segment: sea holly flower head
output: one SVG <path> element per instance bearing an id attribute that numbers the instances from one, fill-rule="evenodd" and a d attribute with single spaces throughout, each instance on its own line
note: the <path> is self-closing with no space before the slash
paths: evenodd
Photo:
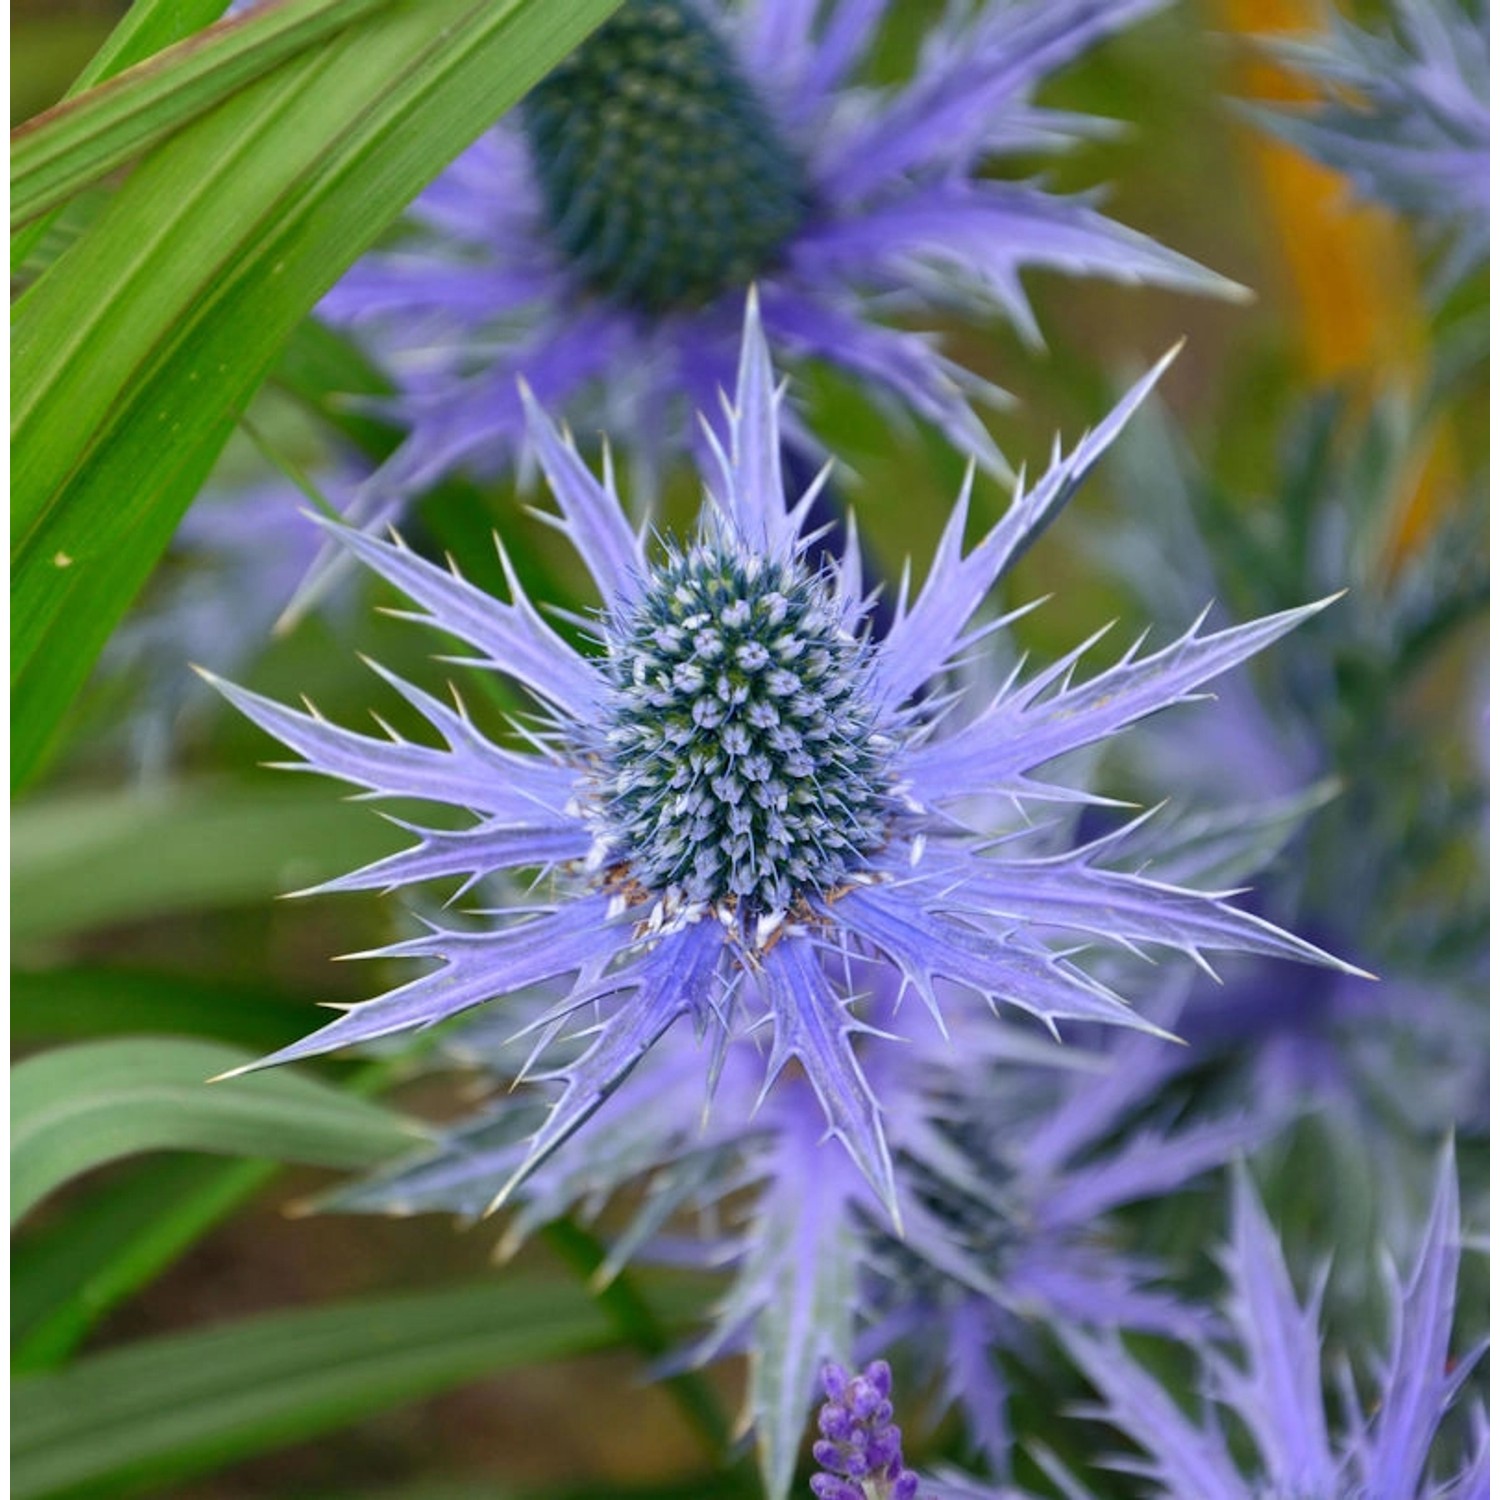
<path id="1" fill-rule="evenodd" d="M 894 1424 L 891 1371 L 887 1362 L 877 1359 L 856 1375 L 835 1362 L 826 1365 L 821 1376 L 826 1399 L 817 1416 L 818 1437 L 811 1450 L 821 1472 L 813 1476 L 809 1486 L 818 1500 L 918 1500 L 919 1482 L 917 1474 L 904 1466 L 900 1428 Z"/>
<path id="2" fill-rule="evenodd" d="M 982 169 L 999 155 L 1056 152 L 1098 125 L 1032 103 L 1038 84 L 1101 39 L 1163 6 L 1164 0 L 995 0 L 955 7 L 931 33 L 907 81 L 877 88 L 861 79 L 891 0 L 840 0 L 824 7 L 797 0 L 629 0 L 414 204 L 411 229 L 394 248 L 365 257 L 324 301 L 321 315 L 350 330 L 399 387 L 383 409 L 410 434 L 390 463 L 354 492 L 348 518 L 367 527 L 395 517 L 404 501 L 459 465 L 485 473 L 509 468 L 526 450 L 527 421 L 515 384 L 523 376 L 547 409 L 630 439 L 632 460 L 647 465 L 692 443 L 697 411 L 718 419 L 718 391 L 732 385 L 745 290 L 758 281 L 766 335 L 780 356 L 827 362 L 895 409 L 924 418 L 996 471 L 1004 467 L 970 401 L 999 393 L 948 360 L 929 331 L 944 309 L 999 315 L 1040 340 L 1019 276 L 1031 266 L 1224 295 L 1240 289 L 1102 215 L 1089 199 L 1057 196 L 1032 183 L 998 181 Z"/>
<path id="3" fill-rule="evenodd" d="M 806 1075 L 831 1129 L 895 1216 L 895 1184 L 880 1109 L 854 1041 L 869 1032 L 850 973 L 863 960 L 919 996 L 938 1024 L 952 1003 L 1016 1006 L 1046 1023 L 1089 1021 L 1150 1028 L 1110 987 L 1052 946 L 1061 936 L 1203 954 L 1232 949 L 1335 965 L 1329 955 L 1212 896 L 1098 866 L 1110 840 L 1043 857 L 1013 857 L 996 836 L 1028 801 L 1078 801 L 1087 795 L 1039 778 L 1040 767 L 1174 703 L 1306 618 L 1316 605 L 1209 635 L 1197 629 L 1151 654 L 1135 646 L 1116 667 L 1075 683 L 1076 654 L 1027 678 L 1018 671 L 986 705 L 957 703 L 932 690 L 987 631 L 973 620 L 1000 575 L 1070 498 L 1156 375 L 1136 387 L 1100 429 L 1063 457 L 965 554 L 966 487 L 919 594 L 900 598 L 888 635 L 870 641 L 856 548 L 822 568 L 802 527 L 818 486 L 789 504 L 783 491 L 777 389 L 752 298 L 727 447 L 718 450 L 697 535 L 651 552 L 626 521 L 608 475 L 600 481 L 532 404 L 532 435 L 567 531 L 600 588 L 603 655 L 581 654 L 547 624 L 512 576 L 510 600 L 491 597 L 400 545 L 334 525 L 333 536 L 421 607 L 415 617 L 473 645 L 481 669 L 503 673 L 537 700 L 546 723 L 527 729 L 525 750 L 488 739 L 463 710 L 383 672 L 444 739 L 442 748 L 360 735 L 223 683 L 225 695 L 318 770 L 381 795 L 422 798 L 472 813 L 471 828 L 416 828 L 415 846 L 325 888 L 386 888 L 450 877 L 471 885 L 505 870 L 538 871 L 534 897 L 476 928 L 438 926 L 381 952 L 439 965 L 266 1060 L 287 1061 L 434 1024 L 474 1006 L 571 975 L 564 999 L 532 1026 L 543 1043 L 581 1014 L 598 1020 L 588 1050 L 557 1072 L 564 1089 L 511 1183 L 519 1182 L 587 1120 L 663 1033 L 684 1020 L 712 1038 L 711 1059 L 740 1024 L 764 1029 L 768 1081 L 795 1063 Z"/>
<path id="4" fill-rule="evenodd" d="M 1438 284 L 1449 285 L 1484 260 L 1489 244 L 1489 0 L 1393 0 L 1388 25 L 1370 30 L 1329 9 L 1327 35 L 1267 42 L 1290 66 L 1319 86 L 1316 104 L 1255 111 L 1257 121 L 1304 152 L 1345 175 L 1360 194 L 1413 218 L 1432 234 L 1447 234 L 1453 242 Z"/>
<path id="5" fill-rule="evenodd" d="M 759 918 L 786 912 L 800 895 L 837 888 L 881 844 L 894 809 L 887 759 L 893 742 L 875 732 L 868 690 L 868 652 L 848 631 L 834 579 L 812 572 L 796 557 L 769 559 L 710 524 L 710 532 L 683 552 L 669 544 L 648 585 L 608 627 L 608 669 L 613 689 L 602 750 L 607 769 L 601 833 L 611 847 L 636 851 L 630 875 L 649 890 L 680 890 L 686 900 L 708 905 L 734 901 Z"/>
<path id="6" fill-rule="evenodd" d="M 524 133 L 548 234 L 581 280 L 607 299 L 650 315 L 712 299 L 772 266 L 806 215 L 810 197 L 802 162 L 781 138 L 779 125 L 743 74 L 728 42 L 690 0 L 627 0 L 627 4 L 526 97 L 521 107 Z"/>

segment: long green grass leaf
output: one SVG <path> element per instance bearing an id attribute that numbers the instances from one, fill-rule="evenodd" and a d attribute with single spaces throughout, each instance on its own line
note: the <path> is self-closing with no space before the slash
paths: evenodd
<path id="1" fill-rule="evenodd" d="M 11 1040 L 30 1044 L 78 1041 L 151 1032 L 202 1036 L 264 1052 L 275 1050 L 304 1031 L 314 1013 L 309 1002 L 264 984 L 235 982 L 132 969 L 87 966 L 11 972 Z"/>
<path id="2" fill-rule="evenodd" d="M 284 0 L 185 39 L 98 86 L 81 92 L 22 125 L 11 136 L 11 227 L 18 228 L 129 161 L 289 57 L 314 45 L 390 0 Z"/>
<path id="3" fill-rule="evenodd" d="M 226 1160 L 184 1155 L 146 1159 L 118 1172 L 61 1214 L 18 1237 L 12 1249 L 12 1370 L 28 1374 L 61 1365 L 104 1316 L 171 1265 L 198 1240 L 265 1188 L 281 1169 L 280 1164 L 258 1160 Z"/>
<path id="4" fill-rule="evenodd" d="M 222 0 L 136 0 L 65 94 L 64 99 L 72 98 L 187 37 L 216 20 L 223 12 Z M 49 213 L 11 237 L 11 266 L 13 279 L 19 275 L 33 253 L 42 245 L 57 216 Z M 64 238 L 64 245 L 74 237 L 70 234 Z M 45 256 L 48 263 L 57 256 Z"/>
<path id="5" fill-rule="evenodd" d="M 32 1226 L 13 1246 L 12 1365 L 15 1371 L 29 1373 L 55 1367 L 71 1354 L 103 1316 L 165 1271 L 201 1238 L 267 1188 L 284 1168 L 281 1162 L 172 1156 L 143 1161 L 105 1181 L 56 1219 Z M 400 1055 L 364 1065 L 340 1083 L 354 1097 L 376 1096 L 405 1070 Z"/>
<path id="6" fill-rule="evenodd" d="M 60 937 L 115 923 L 263 900 L 315 882 L 397 849 L 404 840 L 395 829 L 366 808 L 330 797 L 328 788 L 294 784 L 242 787 L 232 784 L 201 783 L 153 792 L 71 794 L 36 800 L 15 810 L 12 826 L 12 941 Z"/>
<path id="7" fill-rule="evenodd" d="M 60 1494 L 87 1484 L 102 1488 L 176 1479 L 303 1438 L 495 1372 L 607 1347 L 617 1341 L 603 1315 L 582 1290 L 564 1283 L 505 1277 L 437 1292 L 369 1298 L 302 1312 L 284 1313 L 96 1355 L 57 1373 L 15 1381 L 12 1394 L 13 1494 L 21 1500 Z"/>
<path id="8" fill-rule="evenodd" d="M 143 1037 L 81 1044 L 43 1053 L 17 1064 L 11 1075 L 11 1199 L 13 1223 L 52 1190 L 83 1172 L 125 1156 L 160 1150 L 201 1151 L 349 1168 L 370 1166 L 411 1145 L 424 1131 L 415 1122 L 307 1076 L 287 1071 L 230 1079 L 211 1085 L 206 1080 L 248 1062 L 252 1055 L 215 1043 L 171 1037 Z"/>
<path id="9" fill-rule="evenodd" d="M 171 137 L 146 157 L 84 236 L 25 294 L 16 312 L 13 364 L 13 781 L 22 782 L 38 769 L 103 642 L 166 544 L 249 399 L 299 320 L 427 181 L 614 8 L 616 0 L 397 0 L 317 47 L 292 57 Z"/>

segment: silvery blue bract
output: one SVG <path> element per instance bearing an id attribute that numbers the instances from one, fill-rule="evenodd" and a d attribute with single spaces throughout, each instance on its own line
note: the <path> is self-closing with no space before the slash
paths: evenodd
<path id="1" fill-rule="evenodd" d="M 1341 1411 L 1333 1418 L 1325 1411 L 1318 1294 L 1299 1302 L 1274 1233 L 1246 1176 L 1236 1186 L 1229 1254 L 1231 1340 L 1203 1351 L 1208 1396 L 1243 1420 L 1253 1443 L 1253 1457 L 1238 1456 L 1217 1419 L 1189 1417 L 1116 1340 L 1069 1335 L 1069 1347 L 1104 1400 L 1099 1412 L 1146 1453 L 1144 1460 L 1119 1462 L 1151 1481 L 1146 1493 L 1167 1500 L 1258 1500 L 1265 1496 L 1361 1497 L 1365 1500 L 1475 1500 L 1488 1495 L 1488 1424 L 1477 1402 L 1467 1413 L 1469 1457 L 1442 1477 L 1432 1472 L 1431 1459 L 1439 1429 L 1484 1347 L 1449 1359 L 1461 1248 L 1457 1180 L 1450 1155 L 1439 1165 L 1429 1220 L 1414 1264 L 1404 1282 L 1390 1277 L 1390 1333 L 1375 1371 L 1374 1399 L 1361 1399 L 1354 1375 L 1344 1371 Z"/>
<path id="2" fill-rule="evenodd" d="M 1485 1346 L 1450 1357 L 1461 1245 L 1457 1180 L 1450 1154 L 1438 1164 L 1430 1212 L 1414 1262 L 1404 1280 L 1389 1273 L 1389 1329 L 1382 1354 L 1367 1372 L 1339 1364 L 1337 1411 L 1329 1412 L 1324 1393 L 1325 1353 L 1319 1331 L 1320 1289 L 1299 1301 L 1279 1243 L 1247 1174 L 1239 1175 L 1232 1204 L 1232 1237 L 1224 1258 L 1230 1284 L 1225 1328 L 1219 1336 L 1200 1340 L 1202 1398 L 1192 1413 L 1114 1337 L 1064 1331 L 1063 1341 L 1102 1399 L 1077 1414 L 1110 1424 L 1139 1451 L 1113 1453 L 1102 1465 L 1139 1478 L 1142 1500 L 1479 1500 L 1489 1495 L 1488 1426 L 1481 1403 L 1460 1407 L 1460 1395 Z M 928 1488 L 936 1500 L 1029 1500 L 1016 1491 L 945 1473 Z M 1066 1500 L 1090 1500 L 1089 1490 L 1050 1453 L 1038 1448 L 1032 1453 Z M 1461 1459 L 1441 1460 L 1440 1430 L 1448 1421 L 1463 1435 Z"/>
<path id="3" fill-rule="evenodd" d="M 1163 1265 L 1131 1248 L 1115 1212 L 1127 1204 L 1168 1197 L 1259 1141 L 1259 1123 L 1235 1114 L 1179 1128 L 1156 1106 L 1180 1051 L 1145 1033 L 1117 1031 L 1091 1055 L 1060 1048 L 971 1008 L 955 1009 L 946 1035 L 924 1014 L 902 1014 L 896 979 L 871 960 L 851 965 L 848 978 L 870 993 L 865 1020 L 883 1031 L 905 1030 L 905 1044 L 875 1048 L 864 1065 L 888 1135 L 899 1227 L 848 1154 L 827 1139 L 824 1112 L 805 1075 L 791 1069 L 769 1083 L 754 1029 L 728 1040 L 706 1087 L 703 1051 L 686 1031 L 670 1032 L 601 1107 L 590 1128 L 566 1141 L 519 1186 L 500 1247 L 508 1254 L 540 1227 L 568 1214 L 591 1214 L 633 1192 L 634 1212 L 616 1222 L 601 1275 L 610 1277 L 632 1259 L 731 1272 L 733 1280 L 692 1360 L 748 1352 L 747 1426 L 754 1427 L 769 1494 L 782 1495 L 790 1482 L 816 1372 L 825 1359 L 899 1350 L 929 1372 L 993 1468 L 1003 1469 L 1010 1443 L 1008 1394 L 997 1353 L 1027 1362 L 1043 1330 L 1125 1328 L 1190 1340 L 1213 1323 L 1163 1287 Z M 528 1137 L 545 1117 L 543 1063 L 481 1016 L 444 1043 L 442 1057 L 482 1069 L 496 1095 L 429 1149 L 324 1198 L 323 1209 L 394 1214 L 446 1212 L 474 1220 L 528 1156 Z"/>

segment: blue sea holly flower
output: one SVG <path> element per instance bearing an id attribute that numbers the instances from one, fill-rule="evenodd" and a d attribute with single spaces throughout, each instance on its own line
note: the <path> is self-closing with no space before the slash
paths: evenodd
<path id="1" fill-rule="evenodd" d="M 1087 794 L 1039 778 L 1039 767 L 1179 701 L 1317 611 L 1316 604 L 1208 635 L 1196 628 L 1153 653 L 1134 646 L 1117 666 L 1079 683 L 1073 673 L 1088 644 L 1028 678 L 1019 671 L 982 706 L 941 692 L 943 675 L 992 628 L 973 621 L 999 577 L 1071 497 L 1157 375 L 1154 370 L 1073 453 L 1058 456 L 1034 489 L 1018 484 L 1009 512 L 966 554 L 967 485 L 918 595 L 902 592 L 887 636 L 875 642 L 862 627 L 868 607 L 852 547 L 841 565 L 814 566 L 802 523 L 817 486 L 788 506 L 782 487 L 776 387 L 752 298 L 727 447 L 719 450 L 697 532 L 649 549 L 626 522 L 608 475 L 599 481 L 532 403 L 531 434 L 567 531 L 602 593 L 597 654 L 580 654 L 545 622 L 512 575 L 510 600 L 496 599 L 402 547 L 328 522 L 332 535 L 419 606 L 412 616 L 472 645 L 479 669 L 503 674 L 535 697 L 545 722 L 513 747 L 486 738 L 462 708 L 382 672 L 443 739 L 441 747 L 364 736 L 223 683 L 228 698 L 317 770 L 383 796 L 417 797 L 473 814 L 470 828 L 418 828 L 415 846 L 324 888 L 389 888 L 448 877 L 471 883 L 506 869 L 538 871 L 534 898 L 478 928 L 437 927 L 381 953 L 436 962 L 438 968 L 367 1002 L 265 1061 L 284 1062 L 423 1027 L 532 985 L 576 975 L 568 996 L 539 1024 L 541 1035 L 585 1011 L 598 1023 L 589 1050 L 559 1073 L 565 1087 L 514 1180 L 522 1178 L 579 1127 L 668 1028 L 684 1020 L 722 1040 L 741 1019 L 765 1029 L 770 1079 L 795 1062 L 807 1074 L 832 1130 L 892 1210 L 895 1191 L 880 1109 L 854 1045 L 864 1031 L 848 964 L 872 955 L 941 1018 L 940 983 L 991 1006 L 1014 1005 L 1047 1023 L 1083 1021 L 1149 1027 L 1113 990 L 1051 944 L 1056 937 L 1203 953 L 1238 950 L 1337 965 L 1326 953 L 1213 896 L 1098 867 L 1094 845 L 1041 859 L 1012 857 L 998 839 L 1028 803 L 1087 800 Z"/>
<path id="2" fill-rule="evenodd" d="M 1489 589 L 1480 541 L 1488 502 L 1477 490 L 1460 489 L 1426 544 L 1397 546 L 1427 436 L 1418 407 L 1390 400 L 1354 421 L 1344 402 L 1325 397 L 1299 405 L 1284 431 L 1270 496 L 1233 491 L 1198 471 L 1158 404 L 1147 403 L 1111 455 L 1123 513 L 1093 537 L 1108 568 L 1171 630 L 1213 595 L 1244 615 L 1265 612 L 1346 584 L 1348 600 L 1253 666 L 1217 682 L 1215 712 L 1157 722 L 1123 744 L 1126 786 L 1143 798 L 1223 809 L 1226 780 L 1238 797 L 1272 810 L 1312 799 L 1313 812 L 1248 868 L 1257 875 L 1257 909 L 1379 972 L 1379 986 L 1326 970 L 1289 972 L 1253 959 L 1224 966 L 1223 984 L 1201 983 L 1173 1026 L 1189 1045 L 1180 1052 L 1219 1093 L 1227 1086 L 1254 1100 L 1254 1111 L 1289 1121 L 1306 1114 L 1338 1170 L 1328 1201 L 1365 1214 L 1404 1180 L 1414 1217 L 1426 1200 L 1428 1147 L 1446 1134 L 1486 1130 L 1488 925 L 1477 837 L 1488 796 L 1469 749 L 1471 700 L 1455 667 L 1480 653 Z M 1157 879 L 1243 885 L 1247 870 L 1185 876 L 1153 858 Z M 1335 1267 L 1336 1297 L 1363 1275 L 1358 1257 L 1342 1255 Z"/>
<path id="3" fill-rule="evenodd" d="M 1430 1213 L 1418 1253 L 1405 1281 L 1390 1274 L 1390 1335 L 1367 1398 L 1347 1366 L 1339 1372 L 1340 1413 L 1331 1419 L 1324 1402 L 1324 1353 L 1319 1334 L 1319 1292 L 1299 1302 L 1271 1226 L 1247 1178 L 1242 1175 L 1235 1192 L 1232 1241 L 1226 1259 L 1232 1289 L 1227 1311 L 1233 1338 L 1204 1350 L 1206 1394 L 1243 1423 L 1250 1447 L 1242 1451 L 1215 1418 L 1194 1418 L 1114 1339 L 1069 1333 L 1064 1340 L 1103 1400 L 1097 1412 L 1140 1448 L 1143 1458 L 1118 1460 L 1117 1466 L 1142 1475 L 1158 1500 L 1265 1500 L 1266 1496 L 1335 1500 L 1478 1500 L 1489 1493 L 1487 1420 L 1476 1398 L 1468 1412 L 1457 1411 L 1468 1379 L 1485 1346 L 1449 1359 L 1461 1249 L 1457 1181 L 1450 1153 L 1439 1165 Z M 1470 1457 L 1442 1467 L 1438 1433 L 1450 1411 L 1465 1419 Z"/>
<path id="4" fill-rule="evenodd" d="M 1330 11 L 1326 36 L 1266 41 L 1274 52 L 1320 87 L 1316 104 L 1255 110 L 1257 121 L 1307 154 L 1345 175 L 1359 193 L 1419 222 L 1432 236 L 1447 236 L 1451 246 L 1438 283 L 1447 286 L 1483 261 L 1489 246 L 1489 0 L 1393 0 L 1389 25 L 1377 31 Z"/>
<path id="5" fill-rule="evenodd" d="M 995 180 L 984 169 L 999 156 L 1057 152 L 1100 124 L 1032 103 L 1038 84 L 1102 38 L 1163 6 L 1164 0 L 1000 0 L 951 7 L 904 82 L 877 87 L 859 79 L 891 0 L 748 0 L 629 0 L 415 202 L 410 232 L 389 250 L 364 257 L 322 304 L 322 316 L 351 331 L 399 387 L 384 409 L 410 434 L 396 456 L 353 496 L 350 519 L 370 527 L 395 516 L 403 502 L 460 464 L 483 473 L 508 468 L 523 449 L 528 424 L 515 385 L 522 375 L 548 411 L 568 410 L 579 426 L 629 435 L 634 459 L 681 449 L 694 439 L 693 412 L 718 417 L 718 391 L 732 385 L 745 289 L 758 281 L 766 334 L 779 356 L 824 361 L 997 469 L 1001 463 L 969 399 L 998 393 L 951 362 L 922 327 L 947 310 L 997 313 L 1040 339 L 1018 273 L 1029 266 L 1225 295 L 1239 288 L 1102 215 L 1090 199 L 1052 195 L 1033 183 Z"/>

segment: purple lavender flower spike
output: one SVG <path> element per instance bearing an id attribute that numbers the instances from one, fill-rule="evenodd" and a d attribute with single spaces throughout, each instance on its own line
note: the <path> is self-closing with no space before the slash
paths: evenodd
<path id="1" fill-rule="evenodd" d="M 1234 1348 L 1205 1347 L 1206 1393 L 1242 1420 L 1253 1442 L 1253 1455 L 1238 1456 L 1212 1415 L 1196 1421 L 1114 1339 L 1067 1333 L 1064 1341 L 1103 1399 L 1098 1413 L 1130 1438 L 1145 1454 L 1118 1464 L 1145 1477 L 1160 1500 L 1257 1500 L 1265 1495 L 1358 1496 L 1363 1500 L 1437 1500 L 1438 1496 L 1486 1494 L 1487 1424 L 1477 1401 L 1469 1412 L 1470 1456 L 1453 1475 L 1433 1473 L 1434 1442 L 1445 1417 L 1456 1409 L 1483 1346 L 1449 1363 L 1460 1246 L 1457 1180 L 1450 1149 L 1441 1161 L 1424 1240 L 1406 1281 L 1392 1280 L 1393 1331 L 1386 1354 L 1374 1370 L 1374 1399 L 1361 1400 L 1346 1370 L 1343 1421 L 1335 1428 L 1324 1409 L 1318 1287 L 1304 1303 L 1295 1294 L 1279 1245 L 1247 1176 L 1242 1174 L 1235 1191 L 1232 1241 L 1225 1258 L 1231 1284 L 1228 1313 Z"/>
<path id="2" fill-rule="evenodd" d="M 403 501 L 458 465 L 491 472 L 511 465 L 529 434 L 515 382 L 522 375 L 548 411 L 568 410 L 578 426 L 629 435 L 636 459 L 680 450 L 692 441 L 694 411 L 718 421 L 717 392 L 732 382 L 745 288 L 758 280 L 767 337 L 780 356 L 829 362 L 902 412 L 918 414 L 993 469 L 1004 468 L 970 401 L 999 394 L 946 358 L 928 333 L 891 326 L 882 311 L 894 302 L 930 318 L 946 307 L 997 313 L 1038 336 L 1018 273 L 1031 267 L 1236 296 L 1238 287 L 1103 216 L 1086 199 L 1058 197 L 1031 183 L 999 182 L 980 170 L 999 154 L 1058 150 L 1083 134 L 1085 123 L 1031 102 L 1039 83 L 1105 37 L 1163 6 L 1165 0 L 994 0 L 957 8 L 929 38 L 912 78 L 877 91 L 858 79 L 891 0 L 845 0 L 825 6 L 770 0 L 734 7 L 712 0 L 630 0 L 525 100 L 518 112 L 461 157 L 414 205 L 414 236 L 359 263 L 323 302 L 322 315 L 352 332 L 400 387 L 387 412 L 410 431 L 403 449 L 360 491 L 351 520 L 374 527 L 395 518 Z"/>
<path id="3" fill-rule="evenodd" d="M 529 904 L 475 929 L 438 926 L 381 952 L 438 965 L 258 1064 L 289 1061 L 428 1026 L 531 985 L 570 981 L 552 1011 L 533 1024 L 542 1038 L 579 1016 L 593 1021 L 590 1046 L 556 1073 L 563 1090 L 506 1194 L 586 1122 L 658 1039 L 684 1019 L 721 1041 L 739 1023 L 768 1029 L 768 1081 L 795 1062 L 813 1089 L 825 1120 L 896 1221 L 899 1212 L 882 1102 L 864 1067 L 879 1046 L 848 975 L 857 961 L 918 992 L 935 1016 L 979 999 L 1057 1022 L 1086 1021 L 1155 1029 L 1082 964 L 1051 946 L 1066 936 L 1191 953 L 1241 950 L 1341 967 L 1336 959 L 1213 896 L 1099 868 L 1107 843 L 1039 863 L 992 844 L 1026 798 L 1077 800 L 1086 794 L 1038 779 L 1043 764 L 1179 701 L 1316 611 L 1319 604 L 1172 645 L 1075 684 L 1071 662 L 1012 683 L 973 717 L 925 692 L 979 638 L 971 620 L 1007 566 L 1064 504 L 1156 376 L 1146 377 L 1097 433 L 1055 464 L 966 557 L 953 527 L 924 586 L 883 643 L 862 628 L 866 602 L 840 594 L 849 569 L 813 569 L 800 521 L 811 498 L 781 495 L 776 385 L 752 297 L 727 447 L 719 448 L 697 534 L 649 552 L 623 521 L 616 500 L 533 408 L 535 444 L 570 534 L 600 589 L 602 655 L 581 655 L 543 619 L 512 576 L 509 601 L 495 599 L 402 546 L 329 524 L 329 534 L 415 602 L 410 617 L 469 643 L 474 667 L 504 673 L 534 698 L 543 726 L 528 732 L 531 754 L 492 743 L 462 709 L 381 671 L 444 741 L 440 747 L 364 736 L 221 682 L 225 696 L 318 771 L 381 795 L 415 797 L 471 813 L 468 832 L 415 828 L 416 846 L 335 884 L 397 886 L 441 875 L 473 882 L 512 868 L 539 871 Z"/>
<path id="4" fill-rule="evenodd" d="M 819 1435 L 811 1450 L 820 1469 L 809 1485 L 817 1500 L 919 1500 L 919 1476 L 904 1465 L 900 1428 L 894 1424 L 891 1372 L 888 1363 L 878 1359 L 867 1366 L 861 1374 L 853 1374 L 834 1362 L 824 1367 L 822 1382 L 827 1399 L 816 1417 Z"/>
<path id="5" fill-rule="evenodd" d="M 1485 259 L 1489 242 L 1489 0 L 1394 0 L 1391 26 L 1383 32 L 1368 31 L 1330 10 L 1327 36 L 1268 42 L 1277 54 L 1321 86 L 1322 98 L 1315 106 L 1255 110 L 1258 122 L 1317 160 L 1344 174 L 1360 194 L 1413 218 L 1431 235 L 1448 235 L 1452 245 L 1437 279 L 1439 288 L 1450 286 Z"/>

